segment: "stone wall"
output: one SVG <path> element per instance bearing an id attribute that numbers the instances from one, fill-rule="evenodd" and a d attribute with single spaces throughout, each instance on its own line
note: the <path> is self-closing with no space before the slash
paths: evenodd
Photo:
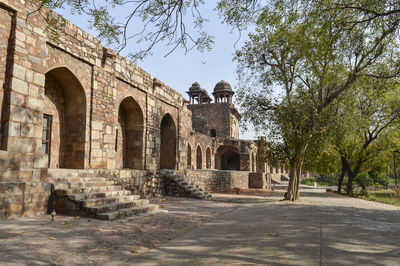
<path id="1" fill-rule="evenodd" d="M 271 179 L 270 174 L 262 173 L 249 173 L 249 188 L 262 189 L 271 190 L 272 188 L 271 183 Z"/>
<path id="2" fill-rule="evenodd" d="M 45 205 L 43 200 L 49 192 L 45 170 L 61 168 L 118 170 L 124 168 L 154 171 L 160 168 L 161 158 L 168 158 L 167 168 L 182 170 L 189 168 L 214 168 L 219 146 L 226 144 L 223 139 L 193 131 L 192 122 L 200 113 L 193 114 L 183 96 L 127 59 L 102 46 L 100 41 L 45 7 L 39 12 L 31 12 L 37 9 L 29 0 L 3 0 L 0 4 L 0 99 L 1 121 L 0 125 L 1 155 L 0 183 L 5 188 L 11 186 L 16 189 L 3 189 L 2 198 L 12 198 L 28 206 L 25 201 L 29 192 L 38 196 L 30 202 L 41 202 L 41 207 L 25 207 L 21 209 L 43 210 Z M 139 171 L 141 176 L 127 178 L 132 187 L 144 196 L 161 194 L 159 181 L 152 175 Z M 236 109 L 228 103 L 215 104 L 216 111 L 209 113 L 210 121 L 221 111 L 226 113 L 212 123 L 217 127 L 221 121 L 224 126 L 216 131 L 222 131 L 222 138 L 231 138 L 231 116 L 240 117 Z M 239 149 L 241 170 L 251 170 L 251 143 L 236 141 Z M 44 152 L 43 116 L 51 116 L 52 125 L 49 151 Z M 47 31 L 45 17 L 51 17 L 53 21 L 58 21 L 57 38 Z M 170 119 L 168 135 L 162 137 L 161 125 L 164 118 Z M 191 162 L 188 167 L 187 144 L 192 146 Z M 197 146 L 202 152 L 197 166 Z M 237 173 L 228 178 L 235 184 Z M 13 207 L 14 213 L 26 213 Z M 166 138 L 169 147 L 163 150 Z M 222 186 L 228 186 L 222 181 Z"/>
<path id="3" fill-rule="evenodd" d="M 188 182 L 192 182 L 207 192 L 226 192 L 230 191 L 234 188 L 247 189 L 249 182 L 249 172 L 245 171 L 232 171 L 210 170 L 185 170 L 185 178 Z"/>

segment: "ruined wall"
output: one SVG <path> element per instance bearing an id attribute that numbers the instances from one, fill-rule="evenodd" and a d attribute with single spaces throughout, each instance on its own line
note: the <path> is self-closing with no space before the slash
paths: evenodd
<path id="1" fill-rule="evenodd" d="M 230 191 L 234 188 L 247 189 L 249 182 L 249 172 L 245 171 L 232 171 L 210 170 L 185 170 L 185 179 L 190 182 L 192 182 L 207 192 L 226 192 Z"/>

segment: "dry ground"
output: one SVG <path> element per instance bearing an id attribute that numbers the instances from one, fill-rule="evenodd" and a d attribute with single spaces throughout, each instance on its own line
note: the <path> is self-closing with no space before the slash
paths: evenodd
<path id="1" fill-rule="evenodd" d="M 93 219 L 58 216 L 52 221 L 50 215 L 30 218 L 18 218 L 0 222 L 0 264 L 28 264 L 32 265 L 45 264 L 61 264 L 65 265 L 78 264 L 117 264 L 121 261 L 126 261 L 130 256 L 135 256 L 181 235 L 187 231 L 199 226 L 204 223 L 221 215 L 229 212 L 244 204 L 272 201 L 278 201 L 281 197 L 281 193 L 267 193 L 263 191 L 253 191 L 251 196 L 249 191 L 240 191 L 239 194 L 216 194 L 211 201 L 203 201 L 194 199 L 166 197 L 152 200 L 152 202 L 160 205 L 169 212 L 147 217 L 133 217 L 112 221 L 101 221 Z"/>

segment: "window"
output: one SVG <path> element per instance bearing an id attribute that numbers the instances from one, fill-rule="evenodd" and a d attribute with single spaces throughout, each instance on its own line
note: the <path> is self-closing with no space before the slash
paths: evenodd
<path id="1" fill-rule="evenodd" d="M 210 132 L 210 136 L 212 137 L 216 137 L 216 130 L 215 129 L 211 129 Z"/>
<path id="2" fill-rule="evenodd" d="M 43 115 L 43 120 L 42 139 L 42 154 L 49 154 L 50 149 L 51 131 L 52 116 L 48 115 Z"/>

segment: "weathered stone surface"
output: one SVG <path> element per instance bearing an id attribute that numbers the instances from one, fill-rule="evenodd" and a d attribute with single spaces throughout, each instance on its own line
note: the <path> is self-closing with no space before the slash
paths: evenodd
<path id="1" fill-rule="evenodd" d="M 239 140 L 238 122 L 240 115 L 232 103 L 233 92 L 226 83 L 220 83 L 214 92 L 216 103 L 212 103 L 207 91 L 198 86 L 203 97 L 197 104 L 193 101 L 189 105 L 183 96 L 127 59 L 102 46 L 100 42 L 71 23 L 67 23 L 58 29 L 59 39 L 56 43 L 44 29 L 47 25 L 44 18 L 50 15 L 57 19 L 57 14 L 45 8 L 40 13 L 34 12 L 26 20 L 26 14 L 38 8 L 23 0 L 10 0 L 0 6 L 0 87 L 1 133 L 0 150 L 5 152 L 0 157 L 1 180 L 8 182 L 25 182 L 25 187 L 35 187 L 41 202 L 45 202 L 46 193 L 46 178 L 42 177 L 42 170 L 62 168 L 113 171 L 126 168 L 119 173 L 108 172 L 143 197 L 161 196 L 164 192 L 163 178 L 154 175 L 159 168 L 181 170 L 189 169 L 190 173 L 184 176 L 210 191 L 224 191 L 234 187 L 248 187 L 248 171 L 255 172 L 256 145 L 251 141 Z M 36 208 L 22 210 L 11 202 L 6 211 L 22 215 Z M 190 172 L 193 169 L 207 169 L 203 178 L 199 172 Z M 22 197 L 20 193 L 16 193 L 9 197 Z M 44 210 L 44 204 L 36 209 Z M 2 195 L 6 200 L 8 192 Z M 144 174 L 143 169 L 151 170 Z M 222 169 L 233 171 L 216 171 Z"/>

